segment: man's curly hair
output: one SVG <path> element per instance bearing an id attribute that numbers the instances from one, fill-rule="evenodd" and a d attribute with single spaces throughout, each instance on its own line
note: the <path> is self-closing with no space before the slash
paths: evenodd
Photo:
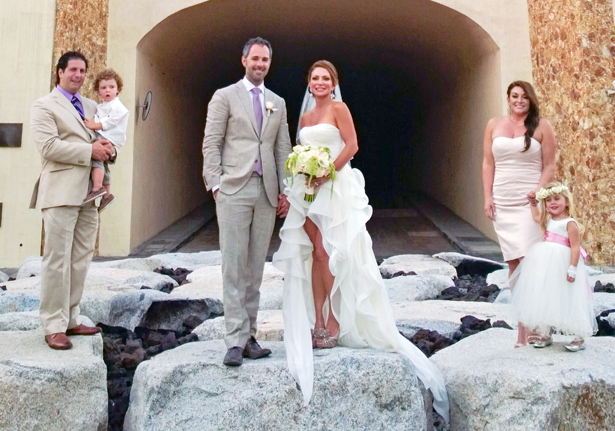
<path id="1" fill-rule="evenodd" d="M 105 69 L 98 73 L 95 79 L 94 85 L 94 89 L 97 93 L 99 91 L 99 87 L 100 81 L 105 80 L 110 80 L 114 79 L 116 81 L 118 89 L 118 93 L 122 91 L 123 85 L 123 81 L 119 74 L 112 69 Z"/>

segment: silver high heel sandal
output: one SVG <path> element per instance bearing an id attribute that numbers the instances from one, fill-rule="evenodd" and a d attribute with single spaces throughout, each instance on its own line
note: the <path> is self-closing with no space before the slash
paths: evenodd
<path id="1" fill-rule="evenodd" d="M 312 333 L 312 347 L 315 348 L 323 348 L 319 346 L 328 334 L 328 332 L 323 328 L 318 328 L 320 329 L 315 329 L 311 331 Z"/>
<path id="2" fill-rule="evenodd" d="M 335 336 L 331 337 L 329 333 L 325 328 L 324 333 L 325 331 L 325 336 L 322 338 L 318 338 L 316 341 L 317 348 L 323 349 L 326 348 L 332 348 L 337 346 L 339 334 L 339 329 L 338 332 Z"/>

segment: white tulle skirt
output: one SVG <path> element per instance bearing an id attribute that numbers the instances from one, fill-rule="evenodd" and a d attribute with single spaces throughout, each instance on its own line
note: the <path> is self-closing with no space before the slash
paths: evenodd
<path id="1" fill-rule="evenodd" d="M 338 171 L 335 183 L 329 181 L 317 189 L 314 201 L 310 204 L 304 200 L 305 186 L 305 177 L 299 174 L 293 181 L 287 180 L 286 193 L 291 206 L 280 233 L 282 242 L 279 251 L 273 255 L 273 266 L 285 272 L 283 305 L 284 327 L 284 339 L 290 372 L 300 385 L 306 405 L 310 400 L 313 388 L 313 356 L 310 330 L 314 327 L 315 314 L 311 280 L 312 253 L 313 246 L 303 227 L 307 216 L 315 223 L 322 235 L 324 247 L 329 257 L 329 267 L 335 278 L 330 301 L 325 307 L 330 307 L 340 325 L 339 345 L 356 348 L 371 348 L 398 352 L 409 358 L 416 368 L 417 375 L 426 388 L 430 389 L 434 397 L 434 407 L 448 422 L 448 398 L 443 378 L 434 364 L 417 348 L 399 333 L 372 248 L 372 242 L 365 226 L 372 214 L 364 188 L 364 179 L 361 172 L 347 165 Z"/>
<path id="2" fill-rule="evenodd" d="M 562 334 L 589 337 L 596 333 L 597 326 L 592 303 L 593 293 L 583 259 L 580 257 L 577 269 L 577 276 L 574 282 L 570 283 L 566 278 L 570 261 L 571 249 L 567 246 L 552 242 L 539 242 L 530 248 L 526 256 L 511 277 L 512 287 L 512 302 L 519 322 L 531 329 L 537 330 L 541 334 L 548 334 L 551 328 Z"/>

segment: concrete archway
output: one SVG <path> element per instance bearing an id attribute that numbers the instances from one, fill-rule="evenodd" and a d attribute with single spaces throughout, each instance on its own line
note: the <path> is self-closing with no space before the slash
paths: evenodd
<path id="1" fill-rule="evenodd" d="M 523 58 L 525 74 L 520 75 L 513 70 L 502 73 L 501 45 L 512 55 L 515 51 L 506 35 L 494 35 L 465 14 L 443 4 L 429 0 L 391 0 L 379 2 L 344 0 L 334 2 L 270 0 L 256 3 L 243 0 L 211 0 L 168 13 L 138 40 L 135 53 L 136 71 L 134 85 L 137 103 L 151 90 L 153 94 L 153 107 L 147 121 L 135 120 L 132 160 L 132 204 L 130 222 L 130 248 L 135 247 L 207 200 L 201 177 L 201 146 L 207 103 L 216 89 L 241 79 L 240 51 L 245 40 L 258 34 L 271 41 L 274 47 L 273 63 L 266 85 L 287 100 L 292 137 L 296 126 L 299 106 L 305 89 L 305 73 L 311 62 L 325 57 L 337 65 L 341 75 L 343 96 L 353 112 L 360 140 L 360 152 L 352 163 L 365 173 L 367 193 L 375 207 L 399 206 L 404 195 L 416 190 L 427 193 L 488 234 L 492 230 L 482 214 L 482 193 L 480 174 L 482 155 L 482 132 L 487 119 L 503 112 L 502 88 L 513 78 L 530 79 L 529 46 Z M 503 21 L 506 11 L 500 10 L 498 15 Z"/>

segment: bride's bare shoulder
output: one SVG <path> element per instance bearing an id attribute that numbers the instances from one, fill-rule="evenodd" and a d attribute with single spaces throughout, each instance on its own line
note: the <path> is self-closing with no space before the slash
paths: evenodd
<path id="1" fill-rule="evenodd" d="M 347 105 L 344 102 L 340 101 L 333 101 L 331 109 L 335 112 L 344 112 L 349 111 L 349 109 Z"/>
<path id="2" fill-rule="evenodd" d="M 305 112 L 302 116 L 300 120 L 300 127 L 306 127 L 312 125 L 313 121 L 313 109 L 309 111 Z"/>

